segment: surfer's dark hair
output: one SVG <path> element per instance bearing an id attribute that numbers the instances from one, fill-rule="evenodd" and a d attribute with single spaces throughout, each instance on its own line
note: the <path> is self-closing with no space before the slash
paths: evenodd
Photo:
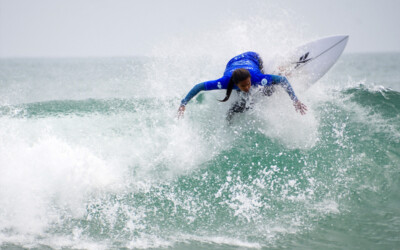
<path id="1" fill-rule="evenodd" d="M 224 99 L 219 101 L 222 102 L 226 102 L 229 98 L 233 89 L 234 85 L 236 85 L 240 82 L 245 80 L 250 77 L 251 77 L 250 73 L 247 69 L 241 68 L 234 70 L 234 72 L 233 72 L 227 87 L 226 95 Z"/>

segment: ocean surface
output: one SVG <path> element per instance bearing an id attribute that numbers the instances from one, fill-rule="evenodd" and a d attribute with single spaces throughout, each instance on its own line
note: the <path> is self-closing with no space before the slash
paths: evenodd
<path id="1" fill-rule="evenodd" d="M 225 96 L 223 91 L 203 92 L 188 104 L 184 119 L 175 119 L 180 101 L 195 83 L 220 77 L 231 54 L 224 53 L 210 57 L 199 54 L 155 57 L 34 59 L 0 59 L 0 249 L 312 249 L 400 249 L 400 53 L 344 54 L 327 74 L 312 86 L 300 88 L 294 79 L 289 79 L 300 100 L 308 106 L 309 112 L 303 116 L 295 111 L 287 94 L 281 91 L 256 103 L 253 110 L 236 116 L 230 126 L 225 119 L 230 103 L 217 102 Z"/>

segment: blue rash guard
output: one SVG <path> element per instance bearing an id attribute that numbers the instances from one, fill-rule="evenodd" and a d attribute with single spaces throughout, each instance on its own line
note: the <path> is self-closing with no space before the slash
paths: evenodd
<path id="1" fill-rule="evenodd" d="M 233 71 L 239 68 L 243 68 L 248 70 L 251 76 L 251 82 L 252 86 L 264 86 L 264 87 L 273 85 L 278 84 L 284 88 L 294 102 L 298 100 L 291 86 L 286 77 L 282 76 L 275 75 L 263 74 L 260 69 L 261 63 L 259 56 L 256 52 L 246 52 L 231 59 L 227 64 L 226 68 L 222 77 L 216 80 L 213 80 L 200 83 L 194 86 L 187 95 L 181 102 L 181 105 L 185 105 L 195 96 L 201 91 L 206 91 L 218 89 L 227 89 L 228 84 L 232 75 Z M 239 90 L 239 89 L 235 84 L 234 89 Z"/>

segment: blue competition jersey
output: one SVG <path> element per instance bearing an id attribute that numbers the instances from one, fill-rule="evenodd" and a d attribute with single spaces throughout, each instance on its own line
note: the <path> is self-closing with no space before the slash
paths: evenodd
<path id="1" fill-rule="evenodd" d="M 216 80 L 208 81 L 203 83 L 206 90 L 223 89 L 227 89 L 228 84 L 232 75 L 233 71 L 239 68 L 243 68 L 248 70 L 251 76 L 251 81 L 252 85 L 260 85 L 262 80 L 266 77 L 261 71 L 260 67 L 260 63 L 258 54 L 254 52 L 247 52 L 237 56 L 233 58 L 227 63 L 226 68 L 222 77 Z M 234 89 L 239 89 L 235 84 Z"/>
<path id="2" fill-rule="evenodd" d="M 263 86 L 269 86 L 273 84 L 279 84 L 286 89 L 292 100 L 296 101 L 297 99 L 292 88 L 290 84 L 284 76 L 272 75 L 262 73 L 260 67 L 262 66 L 261 61 L 259 55 L 255 52 L 247 52 L 242 54 L 238 55 L 233 58 L 227 63 L 226 68 L 222 77 L 218 79 L 204 82 L 197 84 L 193 88 L 188 94 L 182 101 L 181 104 L 185 105 L 199 92 L 203 90 L 227 89 L 230 79 L 234 70 L 241 68 L 247 69 L 251 76 L 251 82 L 252 86 L 262 85 Z M 234 89 L 239 89 L 235 84 Z"/>

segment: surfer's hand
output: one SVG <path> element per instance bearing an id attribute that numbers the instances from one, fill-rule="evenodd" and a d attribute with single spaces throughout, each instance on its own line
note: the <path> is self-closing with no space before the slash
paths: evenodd
<path id="1" fill-rule="evenodd" d="M 179 119 L 183 118 L 185 109 L 185 105 L 181 105 L 178 110 L 177 118 Z"/>
<path id="2" fill-rule="evenodd" d="M 299 101 L 295 101 L 294 104 L 293 104 L 296 110 L 296 112 L 300 112 L 302 114 L 300 115 L 305 115 L 307 110 L 307 106 L 305 105 Z"/>

